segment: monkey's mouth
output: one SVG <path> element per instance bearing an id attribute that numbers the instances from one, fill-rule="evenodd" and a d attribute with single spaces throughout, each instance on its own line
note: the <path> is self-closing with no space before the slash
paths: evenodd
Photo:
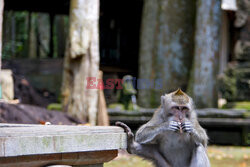
<path id="1" fill-rule="evenodd" d="M 177 122 L 179 127 L 179 132 L 182 133 L 183 133 L 183 130 L 181 124 L 183 124 L 179 121 Z"/>

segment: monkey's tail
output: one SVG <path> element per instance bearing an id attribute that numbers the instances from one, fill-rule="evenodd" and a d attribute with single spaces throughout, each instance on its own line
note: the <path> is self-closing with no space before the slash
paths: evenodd
<path id="1" fill-rule="evenodd" d="M 119 126 L 123 128 L 126 133 L 132 133 L 131 129 L 124 123 L 119 121 L 118 121 L 114 124 L 117 126 Z"/>

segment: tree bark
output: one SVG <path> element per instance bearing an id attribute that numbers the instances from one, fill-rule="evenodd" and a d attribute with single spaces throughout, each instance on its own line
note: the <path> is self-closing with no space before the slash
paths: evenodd
<path id="1" fill-rule="evenodd" d="M 3 18 L 3 14 L 4 0 L 0 0 L 0 73 L 1 71 L 1 66 L 2 52 L 2 28 Z"/>
<path id="2" fill-rule="evenodd" d="M 38 46 L 39 58 L 47 58 L 51 52 L 52 56 L 53 54 L 51 50 L 50 51 L 51 47 L 50 46 L 51 38 L 53 38 L 53 37 L 50 30 L 52 25 L 50 23 L 50 18 L 49 14 L 39 13 L 37 13 L 37 26 Z"/>
<path id="3" fill-rule="evenodd" d="M 154 86 L 149 89 L 144 87 L 139 84 L 138 99 L 139 105 L 146 107 L 155 107 L 159 105 L 160 101 L 160 96 L 165 93 L 173 90 L 179 88 L 185 89 L 187 87 L 189 72 L 191 68 L 193 51 L 193 41 L 195 14 L 195 0 L 174 0 L 176 1 L 168 0 L 161 0 L 157 1 L 145 0 L 144 2 L 143 15 L 141 29 L 140 45 L 139 68 L 139 77 L 145 79 L 150 80 L 154 82 Z"/>
<path id="4" fill-rule="evenodd" d="M 202 0 L 198 0 L 197 7 L 196 29 L 195 46 L 195 55 L 193 63 L 192 72 L 189 85 L 189 92 L 192 96 L 195 102 L 196 106 L 201 108 L 206 107 L 217 107 L 217 98 L 218 92 L 216 87 L 216 83 L 218 71 L 219 51 L 220 34 L 221 18 L 221 0 L 212 0 L 208 1 Z"/>
<path id="5" fill-rule="evenodd" d="M 92 125 L 96 125 L 96 120 L 98 97 L 98 89 L 87 89 L 87 77 L 93 77 L 98 78 L 99 66 L 99 33 L 98 29 L 99 11 L 99 0 L 71 0 L 70 9 L 70 23 L 69 36 L 64 63 L 63 81 L 62 90 L 63 104 L 64 110 L 68 112 L 69 114 L 78 118 L 84 121 L 88 121 Z"/>
<path id="6" fill-rule="evenodd" d="M 37 14 L 33 13 L 29 13 L 29 29 L 28 27 L 29 31 L 29 54 L 28 52 L 29 56 L 27 57 L 32 58 L 37 58 L 37 49 L 38 51 L 37 46 L 38 48 L 37 43 L 37 34 L 36 36 L 37 31 L 36 24 L 37 26 L 36 20 L 37 22 Z"/>

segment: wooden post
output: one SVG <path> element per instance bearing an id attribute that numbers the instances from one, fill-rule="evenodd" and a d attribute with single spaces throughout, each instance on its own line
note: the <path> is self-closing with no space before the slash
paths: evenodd
<path id="1" fill-rule="evenodd" d="M 220 36 L 221 14 L 221 0 L 211 0 L 207 1 L 203 0 L 198 0 L 197 11 L 196 25 L 195 48 L 195 55 L 193 63 L 193 67 L 189 85 L 189 93 L 193 98 L 197 107 L 217 107 L 217 100 L 218 92 L 216 88 L 216 83 L 218 71 L 219 51 Z"/>
<path id="2" fill-rule="evenodd" d="M 99 89 L 98 96 L 98 110 L 97 125 L 102 126 L 109 126 L 109 117 L 108 115 L 106 103 L 104 94 L 103 89 Z M 101 71 L 99 71 L 99 79 L 103 80 L 103 72 Z"/>
<path id="3" fill-rule="evenodd" d="M 98 91 L 97 89 L 87 89 L 87 81 L 88 77 L 93 77 L 98 78 L 99 66 L 99 32 L 98 28 L 99 16 L 99 0 L 71 0 L 70 9 L 70 21 L 69 38 L 66 51 L 64 62 L 63 82 L 62 89 L 63 107 L 65 111 L 74 116 L 84 121 L 88 121 L 92 125 L 96 125 L 97 115 Z"/>

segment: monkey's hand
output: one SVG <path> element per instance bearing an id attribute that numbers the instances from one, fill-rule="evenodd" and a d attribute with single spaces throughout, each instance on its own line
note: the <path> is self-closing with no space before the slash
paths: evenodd
<path id="1" fill-rule="evenodd" d="M 187 121 L 181 124 L 181 128 L 182 128 L 184 132 L 191 133 L 193 131 L 193 127 L 191 122 L 189 121 Z"/>
<path id="2" fill-rule="evenodd" d="M 179 123 L 176 121 L 170 121 L 168 129 L 175 132 L 179 131 L 180 129 Z"/>
<path id="3" fill-rule="evenodd" d="M 124 123 L 119 121 L 118 121 L 114 124 L 117 126 L 119 126 L 124 129 L 124 130 L 127 135 L 127 142 L 128 148 L 127 149 L 128 153 L 131 153 L 131 148 L 130 148 L 134 141 L 134 135 L 130 128 Z"/>

